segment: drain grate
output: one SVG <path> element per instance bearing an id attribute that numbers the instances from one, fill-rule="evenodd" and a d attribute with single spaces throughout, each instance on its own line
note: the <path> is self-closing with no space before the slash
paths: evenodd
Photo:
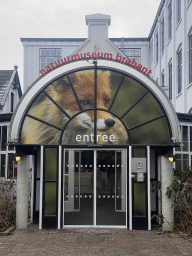
<path id="1" fill-rule="evenodd" d="M 77 242 L 84 243 L 93 243 L 102 242 L 106 239 L 102 236 L 98 235 L 91 235 L 87 236 L 80 236 L 77 238 Z"/>

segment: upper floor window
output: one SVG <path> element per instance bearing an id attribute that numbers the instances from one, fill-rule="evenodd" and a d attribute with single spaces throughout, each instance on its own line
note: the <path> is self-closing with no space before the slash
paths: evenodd
<path id="1" fill-rule="evenodd" d="M 164 16 L 161 22 L 161 47 L 162 53 L 164 51 Z"/>
<path id="2" fill-rule="evenodd" d="M 182 48 L 180 48 L 177 54 L 178 56 L 177 55 L 178 70 L 178 92 L 179 94 L 182 90 Z"/>
<path id="3" fill-rule="evenodd" d="M 192 32 L 191 35 L 189 37 L 189 83 L 192 83 Z"/>
<path id="4" fill-rule="evenodd" d="M 132 60 L 133 60 L 134 58 L 137 63 L 141 63 L 141 48 L 125 48 L 124 51 L 125 54 L 128 58 Z"/>
<path id="5" fill-rule="evenodd" d="M 15 93 L 11 92 L 11 101 L 10 112 L 13 112 L 14 110 L 14 94 Z"/>
<path id="6" fill-rule="evenodd" d="M 0 126 L 0 150 L 2 151 L 6 150 L 7 136 L 7 126 Z"/>
<path id="7" fill-rule="evenodd" d="M 61 49 L 59 48 L 43 48 L 45 49 L 40 49 L 40 69 L 44 68 L 45 66 L 50 65 L 50 62 L 53 62 L 61 58 L 62 57 L 61 54 Z"/>
<path id="8" fill-rule="evenodd" d="M 152 63 L 153 59 L 153 42 L 151 42 L 149 52 L 150 50 L 150 63 Z"/>
<path id="9" fill-rule="evenodd" d="M 165 75 L 163 70 L 161 77 L 161 86 L 164 87 L 165 85 Z"/>
<path id="10" fill-rule="evenodd" d="M 156 62 L 158 62 L 158 33 L 156 33 Z"/>
<path id="11" fill-rule="evenodd" d="M 168 67 L 169 77 L 169 99 L 172 100 L 172 62 L 171 62 Z"/>
<path id="12" fill-rule="evenodd" d="M 170 39 L 172 35 L 172 0 L 171 0 L 168 6 L 168 39 Z"/>
<path id="13" fill-rule="evenodd" d="M 177 0 L 177 24 L 181 19 L 181 0 Z"/>

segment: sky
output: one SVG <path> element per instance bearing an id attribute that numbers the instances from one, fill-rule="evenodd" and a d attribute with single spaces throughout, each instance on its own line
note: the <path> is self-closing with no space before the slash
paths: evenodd
<path id="1" fill-rule="evenodd" d="M 19 38 L 76 38 L 81 37 L 86 38 L 88 34 L 88 30 L 85 21 L 85 15 L 100 13 L 103 14 L 111 15 L 111 24 L 109 28 L 109 37 L 148 37 L 150 31 L 158 9 L 161 0 L 80 0 L 7 0 L 5 1 L 1 1 L 0 16 L 0 70 L 10 70 L 14 69 L 14 65 L 17 65 L 21 84 L 23 86 L 23 46 Z"/>

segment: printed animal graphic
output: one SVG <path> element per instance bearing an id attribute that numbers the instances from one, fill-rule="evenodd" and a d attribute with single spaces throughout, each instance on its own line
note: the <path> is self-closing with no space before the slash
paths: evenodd
<path id="1" fill-rule="evenodd" d="M 93 70 L 74 72 L 72 75 L 62 77 L 54 82 L 45 89 L 45 93 L 42 92 L 33 103 L 28 112 L 29 115 L 25 120 L 23 126 L 21 136 L 21 142 L 25 144 L 58 144 L 63 128 L 66 127 L 62 138 L 62 144 L 93 144 L 94 125 L 95 113 L 94 109 L 95 107 L 95 79 Z M 117 144 L 125 142 L 127 135 L 124 127 L 119 120 L 115 118 L 108 112 L 100 110 L 96 110 L 96 117 L 97 139 L 98 143 Z M 97 71 L 97 95 L 96 107 L 100 109 L 108 109 L 111 101 L 111 94 L 110 71 Z M 115 136 L 112 141 L 107 141 L 107 139 L 111 134 Z M 35 119 L 28 117 L 32 115 Z M 75 118 L 69 119 L 75 115 Z M 54 126 L 47 125 L 47 123 L 48 123 Z M 80 111 L 80 105 L 82 109 Z M 44 122 L 40 122 L 41 119 Z M 103 140 L 103 135 L 105 135 Z"/>

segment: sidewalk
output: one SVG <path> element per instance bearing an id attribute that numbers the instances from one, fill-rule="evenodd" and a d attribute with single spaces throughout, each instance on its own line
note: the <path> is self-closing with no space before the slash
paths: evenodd
<path id="1" fill-rule="evenodd" d="M 169 256 L 176 255 L 180 256 L 183 255 L 192 255 L 192 240 L 180 238 L 173 238 L 169 235 L 159 234 L 155 231 L 133 231 L 118 229 L 73 229 L 51 230 L 39 230 L 37 225 L 32 224 L 27 230 L 17 230 L 11 235 L 3 237 L 0 237 L 0 255 L 47 255 L 45 256 L 54 255 L 61 255 L 76 256 L 81 255 L 85 256 L 98 255 L 100 256 L 105 255 L 109 256 L 116 255 L 133 255 L 137 256 L 144 255 L 160 255 L 164 256 L 169 255 Z"/>

